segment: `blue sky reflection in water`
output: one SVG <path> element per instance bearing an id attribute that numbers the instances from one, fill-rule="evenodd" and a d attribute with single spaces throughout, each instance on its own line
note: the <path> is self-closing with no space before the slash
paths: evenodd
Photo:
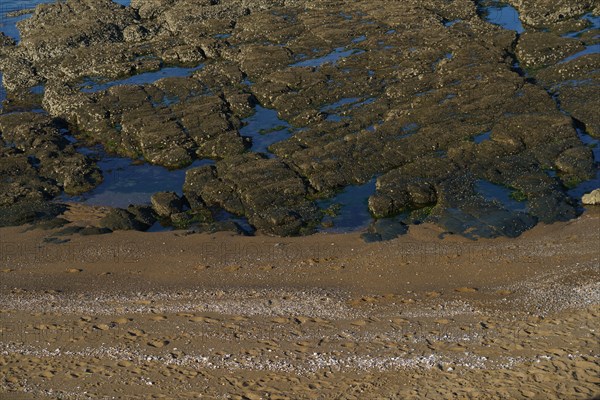
<path id="1" fill-rule="evenodd" d="M 595 16 L 591 14 L 586 14 L 580 19 L 588 22 L 590 26 L 588 26 L 582 30 L 573 32 L 569 32 L 562 36 L 565 37 L 572 38 L 576 38 L 589 31 L 594 30 L 600 29 L 600 16 Z"/>
<path id="2" fill-rule="evenodd" d="M 513 190 L 504 186 L 499 185 L 483 180 L 478 180 L 475 184 L 475 191 L 486 199 L 486 200 L 498 203 L 507 210 L 515 212 L 527 212 L 527 202 L 522 201 L 518 201 L 513 198 Z"/>
<path id="3" fill-rule="evenodd" d="M 202 65 L 190 68 L 178 67 L 166 67 L 157 71 L 147 72 L 135 75 L 119 80 L 105 82 L 90 78 L 84 81 L 81 92 L 92 93 L 108 89 L 111 87 L 122 85 L 141 85 L 150 84 L 164 78 L 182 77 L 186 77 L 190 75 L 194 72 L 202 68 Z"/>
<path id="4" fill-rule="evenodd" d="M 340 60 L 354 55 L 364 53 L 364 50 L 354 49 L 348 49 L 344 47 L 340 47 L 335 49 L 330 53 L 322 57 L 311 59 L 301 61 L 291 65 L 291 67 L 319 67 L 326 64 L 330 63 L 335 64 Z"/>
<path id="5" fill-rule="evenodd" d="M 595 54 L 599 54 L 600 52 L 600 44 L 594 44 L 588 46 L 583 50 L 567 57 L 559 62 L 558 64 L 563 64 L 574 60 L 584 56 L 586 55 Z"/>
<path id="6" fill-rule="evenodd" d="M 525 30 L 520 20 L 518 11 L 513 7 L 507 4 L 496 1 L 492 2 L 487 2 L 482 8 L 483 13 L 486 20 L 491 23 L 500 26 L 505 29 L 514 31 L 521 35 Z"/>
<path id="7" fill-rule="evenodd" d="M 252 144 L 251 151 L 263 153 L 270 155 L 268 148 L 273 144 L 286 139 L 290 137 L 292 128 L 289 123 L 279 118 L 277 111 L 265 108 L 257 105 L 255 109 L 255 113 L 251 116 L 243 120 L 245 125 L 240 130 L 240 135 L 252 138 Z"/>
<path id="8" fill-rule="evenodd" d="M 53 0 L 0 0 L 0 31 L 4 33 L 8 36 L 18 41 L 20 40 L 20 35 L 18 30 L 16 27 L 16 23 L 31 16 L 31 14 L 26 14 L 16 17 L 6 17 L 7 13 L 23 10 L 35 8 L 38 4 L 55 2 Z"/>
<path id="9" fill-rule="evenodd" d="M 373 219 L 368 209 L 368 198 L 375 193 L 376 187 L 376 178 L 372 178 L 370 181 L 362 185 L 348 186 L 335 196 L 329 199 L 323 200 L 318 202 L 319 207 L 323 209 L 327 209 L 333 206 L 338 208 L 336 215 L 333 217 L 328 216 L 324 218 L 323 222 L 333 222 L 332 228 L 321 228 L 321 231 L 330 232 L 347 232 L 361 230 L 367 228 Z"/>
<path id="10" fill-rule="evenodd" d="M 104 156 L 98 163 L 105 180 L 95 189 L 80 196 L 62 196 L 59 200 L 80 202 L 87 205 L 119 207 L 124 208 L 131 204 L 149 204 L 151 195 L 160 191 L 172 191 L 181 195 L 186 171 L 191 168 L 213 164 L 212 160 L 198 160 L 186 169 L 174 170 L 169 170 L 163 167 L 149 164 L 136 164 L 131 159 L 111 156 Z"/>

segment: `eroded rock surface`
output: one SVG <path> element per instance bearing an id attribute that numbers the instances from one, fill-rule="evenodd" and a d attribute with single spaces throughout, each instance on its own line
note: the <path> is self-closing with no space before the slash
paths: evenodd
<path id="1" fill-rule="evenodd" d="M 12 210 L 0 217 L 0 224 L 22 220 L 18 218 L 14 219 L 12 214 L 20 215 L 22 210 L 27 215 L 35 215 L 38 208 L 42 216 L 50 209 L 46 203 L 62 192 L 78 194 L 88 191 L 101 182 L 102 177 L 94 161 L 79 153 L 60 131 L 65 128 L 63 121 L 38 113 L 15 113 L 0 116 L 0 208 Z"/>
<path id="2" fill-rule="evenodd" d="M 475 2 L 464 0 L 415 2 L 246 1 L 240 0 L 202 1 L 180 0 L 132 1 L 131 7 L 122 7 L 108 0 L 68 0 L 64 3 L 38 6 L 33 17 L 18 24 L 23 36 L 18 46 L 6 39 L 0 49 L 4 83 L 13 98 L 36 85 L 44 84 L 43 107 L 52 117 L 66 120 L 82 143 L 100 143 L 110 152 L 176 169 L 203 158 L 219 160 L 216 165 L 189 170 L 183 190 L 191 209 L 169 214 L 173 224 L 187 226 L 193 219 L 209 225 L 216 209 L 244 217 L 261 232 L 278 235 L 311 233 L 323 217 L 314 200 L 331 196 L 347 186 L 364 183 L 378 175 L 377 190 L 367 204 L 377 219 L 407 213 L 415 219 L 436 222 L 452 232 L 478 236 L 516 236 L 536 223 L 570 219 L 578 214 L 577 204 L 566 195 L 566 187 L 593 177 L 598 172 L 591 150 L 581 142 L 576 127 L 598 136 L 598 54 L 576 55 L 598 43 L 597 34 L 581 16 L 599 11 L 596 2 L 538 1 L 512 0 L 527 30 L 522 36 L 485 21 Z M 280 118 L 292 125 L 290 137 L 271 145 L 268 154 L 251 153 L 252 140 L 239 132 L 258 105 L 276 110 Z M 505 187 L 526 204 L 526 211 L 513 210 L 475 190 L 479 180 Z M 17 176 L 40 187 L 43 177 L 80 190 L 84 183 L 70 184 L 46 162 L 43 173 L 23 167 Z M 381 237 L 396 235 L 386 221 L 370 232 Z M 12 150 L 5 150 L 14 164 L 20 159 Z M 28 187 L 23 196 L 41 197 Z"/>

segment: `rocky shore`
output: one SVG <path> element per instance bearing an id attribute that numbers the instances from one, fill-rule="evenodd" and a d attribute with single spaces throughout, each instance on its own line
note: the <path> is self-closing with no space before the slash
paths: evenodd
<path id="1" fill-rule="evenodd" d="M 566 191 L 598 175 L 597 161 L 582 135 L 592 141 L 599 136 L 598 107 L 598 31 L 587 18 L 600 12 L 595 1 L 509 1 L 519 12 L 525 31 L 518 33 L 489 22 L 489 7 L 500 7 L 495 2 L 451 1 L 356 2 L 348 1 L 209 1 L 133 0 L 128 8 L 107 0 L 72 0 L 37 6 L 31 17 L 18 23 L 20 42 L 0 35 L 0 67 L 8 97 L 0 117 L 0 169 L 3 174 L 0 225 L 14 225 L 62 213 L 64 206 L 48 202 L 60 194 L 84 193 L 103 182 L 95 160 L 77 150 L 101 143 L 103 151 L 170 168 L 183 168 L 200 159 L 213 159 L 217 164 L 189 169 L 179 200 L 182 206 L 165 216 L 141 203 L 128 210 L 113 210 L 111 220 L 99 226 L 108 230 L 147 229 L 156 219 L 178 227 L 197 226 L 200 230 L 240 228 L 215 216 L 224 212 L 246 219 L 258 232 L 282 236 L 314 233 L 326 212 L 317 203 L 352 185 L 360 185 L 377 176 L 376 191 L 368 199 L 368 209 L 379 220 L 371 228 L 372 238 L 392 236 L 417 223 L 432 222 L 453 233 L 476 237 L 518 236 L 538 223 L 570 220 L 582 212 L 579 203 Z M 252 151 L 254 138 L 240 133 L 258 106 L 277 111 L 279 118 L 290 126 L 288 137 L 271 145 L 265 153 Z M 526 211 L 514 209 L 479 189 L 482 183 L 500 186 L 525 205 Z M 146 75 L 171 69 L 176 76 L 145 80 Z"/>
<path id="2" fill-rule="evenodd" d="M 8 1 L 0 12 L 0 398 L 19 399 L 404 399 L 599 399 L 600 231 L 600 95 L 600 4 L 594 0 L 408 0 L 404 1 L 298 0 L 70 0 L 26 6 Z"/>

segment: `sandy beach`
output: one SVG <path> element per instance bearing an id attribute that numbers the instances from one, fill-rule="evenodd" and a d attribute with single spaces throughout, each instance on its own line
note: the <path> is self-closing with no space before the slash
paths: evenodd
<path id="1" fill-rule="evenodd" d="M 184 231 L 157 233 L 122 232 L 90 238 L 73 236 L 67 244 L 46 243 L 53 231 L 4 228 L 0 231 L 2 248 L 1 310 L 2 338 L 0 364 L 2 399 L 185 398 L 282 399 L 480 398 L 591 399 L 598 395 L 598 335 L 600 306 L 598 246 L 600 214 L 592 209 L 575 221 L 536 227 L 520 238 L 472 241 L 459 237 L 439 238 L 440 228 L 424 225 L 412 228 L 408 235 L 389 242 L 365 244 L 357 234 L 312 236 L 303 238 L 243 237 L 223 233 L 186 235 Z"/>

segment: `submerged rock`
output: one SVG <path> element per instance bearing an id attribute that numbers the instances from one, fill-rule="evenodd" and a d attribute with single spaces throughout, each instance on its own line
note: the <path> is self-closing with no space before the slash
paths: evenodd
<path id="1" fill-rule="evenodd" d="M 440 197 L 437 205 L 433 208 L 428 220 L 433 221 L 451 233 L 459 234 L 473 239 L 482 238 L 491 238 L 503 236 L 516 237 L 537 224 L 537 219 L 528 213 L 519 211 L 511 211 L 497 201 L 485 198 L 475 190 L 473 177 L 468 175 L 454 177 L 439 184 Z"/>

